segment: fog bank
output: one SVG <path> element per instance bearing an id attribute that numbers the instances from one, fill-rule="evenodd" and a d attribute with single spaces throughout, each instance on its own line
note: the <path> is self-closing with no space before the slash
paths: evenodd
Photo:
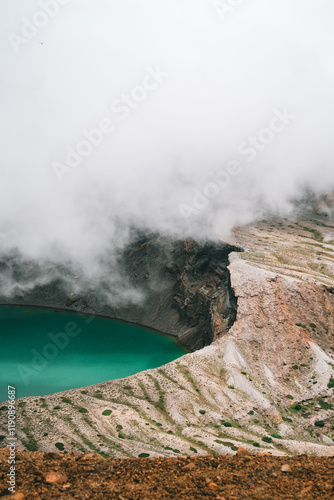
<path id="1" fill-rule="evenodd" d="M 15 4 L 1 3 L 0 11 L 2 79 L 0 83 L 1 117 L 0 255 L 16 251 L 25 258 L 51 263 L 62 263 L 93 278 L 104 274 L 106 259 L 114 272 L 115 284 L 123 280 L 117 273 L 117 252 L 129 242 L 134 227 L 181 237 L 207 238 L 227 237 L 233 225 L 247 223 L 268 212 L 289 214 L 292 200 L 299 197 L 308 186 L 317 193 L 332 192 L 334 183 L 333 156 L 334 69 L 333 60 L 334 36 L 332 26 L 334 6 L 330 0 L 263 0 L 217 2 L 206 0 L 44 0 L 17 0 Z"/>

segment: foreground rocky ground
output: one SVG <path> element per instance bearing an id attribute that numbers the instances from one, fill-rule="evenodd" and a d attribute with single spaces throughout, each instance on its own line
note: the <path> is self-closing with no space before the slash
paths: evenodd
<path id="1" fill-rule="evenodd" d="M 253 456 L 243 454 L 241 449 L 236 456 L 213 456 L 171 458 L 105 459 L 96 454 L 76 454 L 29 452 L 19 452 L 17 456 L 17 485 L 15 495 L 7 495 L 6 489 L 7 459 L 8 452 L 0 450 L 0 496 L 14 500 L 45 499 L 105 499 L 134 500 L 187 499 L 191 500 L 209 498 L 220 500 L 237 499 L 329 499 L 334 497 L 334 459 L 302 456 L 291 457 Z"/>

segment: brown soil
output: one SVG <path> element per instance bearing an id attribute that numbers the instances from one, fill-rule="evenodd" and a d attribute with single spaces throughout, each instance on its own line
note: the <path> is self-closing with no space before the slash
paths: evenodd
<path id="1" fill-rule="evenodd" d="M 245 498 L 250 499 L 325 499 L 334 498 L 334 458 L 309 457 L 304 455 L 293 457 L 281 457 L 253 455 L 243 455 L 239 448 L 239 455 L 229 456 L 212 456 L 168 458 L 104 459 L 98 454 L 76 454 L 29 452 L 16 452 L 16 493 L 10 496 L 13 500 L 36 499 L 113 499 L 126 500 L 182 499 L 189 500 L 209 498 L 220 500 L 237 499 Z M 6 483 L 9 466 L 7 462 L 8 454 L 7 450 L 0 450 L 0 497 L 9 498 Z"/>

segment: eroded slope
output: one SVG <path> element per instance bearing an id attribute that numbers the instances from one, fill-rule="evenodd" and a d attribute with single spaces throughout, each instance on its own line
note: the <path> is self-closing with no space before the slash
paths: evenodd
<path id="1" fill-rule="evenodd" d="M 334 374 L 333 343 L 334 294 L 332 289 L 330 272 L 324 276 L 322 285 L 315 279 L 317 271 L 303 274 L 303 280 L 279 272 L 281 266 L 271 265 L 270 254 L 279 252 L 283 244 L 286 256 L 294 251 L 296 235 L 291 238 L 280 237 L 281 227 L 274 236 L 271 223 L 261 228 L 271 234 L 271 245 L 263 249 L 263 257 L 254 264 L 251 250 L 232 254 L 230 267 L 231 284 L 238 301 L 237 319 L 230 330 L 212 344 L 158 369 L 151 370 L 126 378 L 40 398 L 26 398 L 19 402 L 18 433 L 21 448 L 55 451 L 59 449 L 82 451 L 96 451 L 111 456 L 128 457 L 146 453 L 151 456 L 204 453 L 224 454 L 236 450 L 240 443 L 251 450 L 268 449 L 275 454 L 308 453 L 333 456 L 334 422 L 333 380 Z M 257 245 L 256 228 L 246 228 L 244 232 L 239 229 L 234 243 L 251 249 Z M 300 257 L 300 268 L 306 269 L 309 261 L 317 260 L 318 244 L 311 241 L 305 262 Z M 3 407 L 1 418 L 3 433 L 7 408 Z"/>

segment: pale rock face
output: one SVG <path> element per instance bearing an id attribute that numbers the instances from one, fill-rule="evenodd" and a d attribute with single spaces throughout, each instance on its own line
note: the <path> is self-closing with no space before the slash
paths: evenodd
<path id="1" fill-rule="evenodd" d="M 333 446 L 333 440 L 329 438 L 325 435 L 322 437 L 323 441 L 326 445 Z"/>
<path id="2" fill-rule="evenodd" d="M 278 430 L 280 435 L 285 438 L 292 438 L 294 434 L 294 430 L 288 425 L 285 423 L 283 423 L 279 425 Z"/>

